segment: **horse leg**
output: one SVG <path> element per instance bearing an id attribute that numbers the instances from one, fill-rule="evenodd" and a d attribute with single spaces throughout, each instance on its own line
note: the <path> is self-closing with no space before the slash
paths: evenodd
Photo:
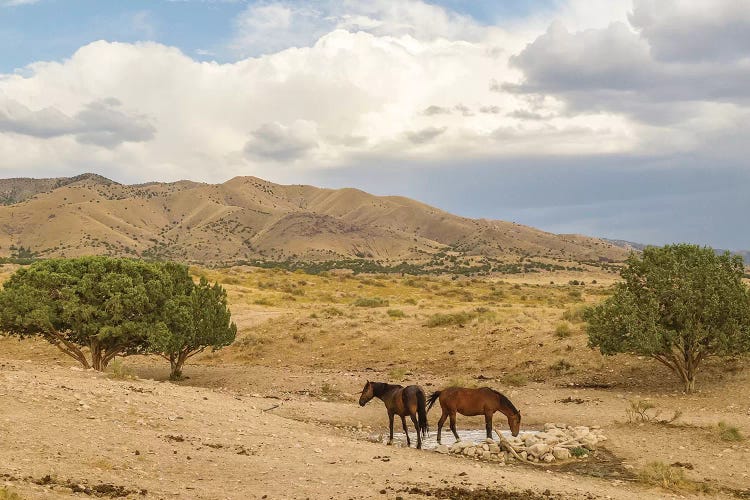
<path id="1" fill-rule="evenodd" d="M 456 427 L 456 413 L 451 411 L 450 416 L 450 426 L 451 430 L 453 433 L 457 442 L 461 440 L 457 432 Z"/>
<path id="2" fill-rule="evenodd" d="M 447 413 L 444 409 L 443 411 L 440 418 L 438 422 L 437 441 L 438 444 L 441 444 L 441 433 L 442 427 L 444 424 L 448 416 L 448 411 Z"/>
<path id="3" fill-rule="evenodd" d="M 389 411 L 388 413 L 389 419 L 389 428 L 390 432 L 389 439 L 387 443 L 387 445 L 392 445 L 393 439 L 393 434 L 394 416 L 394 412 Z"/>
<path id="4" fill-rule="evenodd" d="M 487 438 L 492 440 L 492 427 L 493 413 L 485 413 L 485 422 Z"/>
<path id="5" fill-rule="evenodd" d="M 409 436 L 405 418 L 404 416 L 401 416 L 402 424 L 404 432 L 406 436 L 407 442 L 407 447 L 410 447 L 410 438 Z"/>
<path id="6" fill-rule="evenodd" d="M 416 414 L 417 413 L 411 413 L 411 419 L 415 427 L 417 434 L 417 449 L 421 449 L 422 445 L 421 434 L 418 421 Z"/>

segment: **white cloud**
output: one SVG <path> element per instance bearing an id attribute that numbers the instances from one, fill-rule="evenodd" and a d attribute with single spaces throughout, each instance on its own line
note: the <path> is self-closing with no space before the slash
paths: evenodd
<path id="1" fill-rule="evenodd" d="M 12 99 L 0 99 L 0 132 L 16 134 L 42 139 L 46 139 L 68 135 L 73 136 L 81 143 L 98 145 L 105 147 L 114 147 L 124 142 L 143 142 L 153 138 L 155 130 L 144 116 L 130 116 L 118 109 L 120 102 L 111 98 L 89 103 L 71 118 L 54 107 L 49 107 L 33 112 L 27 107 Z"/>
<path id="2" fill-rule="evenodd" d="M 304 169 L 356 166 L 359 158 L 431 162 L 451 157 L 466 161 L 526 156 L 664 153 L 697 149 L 735 128 L 747 116 L 748 62 L 736 55 L 691 65 L 664 40 L 665 10 L 637 1 L 628 22 L 629 2 L 611 2 L 610 20 L 605 9 L 580 0 L 571 0 L 561 9 L 512 26 L 483 26 L 468 18 L 422 2 L 377 0 L 369 3 L 359 2 L 273 3 L 252 4 L 238 17 L 232 43 L 238 53 L 265 54 L 224 64 L 198 61 L 176 49 L 155 43 L 124 44 L 100 41 L 84 46 L 64 62 L 37 62 L 17 74 L 0 75 L 0 168 L 25 169 L 53 165 L 77 171 L 89 163 L 121 180 L 147 180 L 155 176 L 216 181 L 247 172 L 280 180 L 279 164 L 285 164 L 289 182 Z M 738 138 L 730 141 L 735 150 L 742 141 Z M 697 26 L 692 17 L 683 26 Z M 149 30 L 148 16 L 140 19 Z M 673 63 L 658 58 L 680 59 Z"/>

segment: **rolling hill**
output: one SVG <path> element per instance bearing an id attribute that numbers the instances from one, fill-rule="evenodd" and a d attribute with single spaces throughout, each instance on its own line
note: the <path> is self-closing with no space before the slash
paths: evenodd
<path id="1" fill-rule="evenodd" d="M 385 262 L 459 263 L 487 259 L 497 262 L 512 262 L 534 257 L 550 262 L 615 261 L 622 260 L 628 251 L 604 240 L 577 235 L 557 235 L 509 222 L 460 217 L 405 197 L 375 196 L 356 189 L 326 189 L 303 185 L 279 185 L 254 177 L 238 177 L 217 185 L 186 181 L 124 185 L 94 174 L 83 174 L 72 178 L 0 180 L 0 193 L 5 204 L 0 207 L 0 256 L 8 256 L 20 246 L 41 257 L 105 254 L 169 258 L 189 262 L 212 263 L 232 263 L 251 259 L 323 261 L 361 259 Z"/>

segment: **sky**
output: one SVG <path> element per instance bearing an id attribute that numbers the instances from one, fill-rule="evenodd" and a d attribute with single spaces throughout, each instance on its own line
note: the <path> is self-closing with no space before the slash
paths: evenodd
<path id="1" fill-rule="evenodd" d="M 92 171 L 124 183 L 187 179 L 214 183 L 249 174 L 280 183 L 359 188 L 376 194 L 408 196 L 460 215 L 513 221 L 558 233 L 576 233 L 655 244 L 688 242 L 728 249 L 750 249 L 750 164 L 750 11 L 745 0 L 505 0 L 244 1 L 240 0 L 0 0 L 0 177 L 57 177 Z"/>

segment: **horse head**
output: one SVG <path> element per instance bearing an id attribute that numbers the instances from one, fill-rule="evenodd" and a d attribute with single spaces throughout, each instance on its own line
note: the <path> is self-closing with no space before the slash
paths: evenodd
<path id="1" fill-rule="evenodd" d="M 374 388 L 372 383 L 368 380 L 365 385 L 361 393 L 359 401 L 360 406 L 363 406 L 369 402 L 374 396 Z"/>
<path id="2" fill-rule="evenodd" d="M 519 410 L 517 412 L 509 416 L 508 417 L 508 422 L 511 432 L 514 437 L 518 435 L 520 430 L 521 414 Z"/>

